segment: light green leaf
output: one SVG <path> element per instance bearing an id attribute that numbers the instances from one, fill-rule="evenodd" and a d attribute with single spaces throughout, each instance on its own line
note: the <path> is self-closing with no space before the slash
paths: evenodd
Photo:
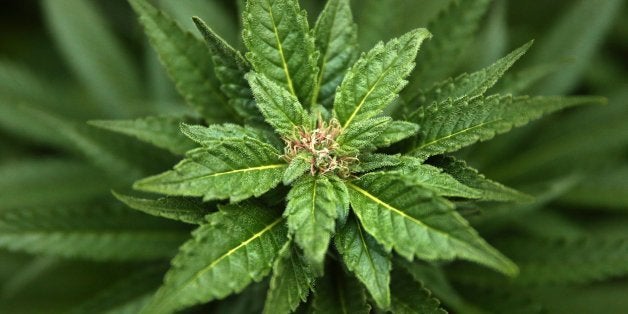
<path id="1" fill-rule="evenodd" d="M 52 35 L 65 58 L 71 68 L 85 85 L 91 94 L 95 95 L 101 110 L 111 117 L 125 116 L 131 111 L 128 105 L 129 98 L 138 98 L 142 91 L 138 72 L 133 61 L 116 37 L 110 30 L 99 10 L 92 2 L 80 0 L 57 1 L 53 0 L 42 1 L 45 16 Z"/>
<path id="2" fill-rule="evenodd" d="M 449 7 L 438 15 L 436 19 L 429 23 L 427 27 L 434 35 L 434 39 L 428 43 L 417 59 L 417 66 L 410 79 L 411 84 L 404 93 L 406 99 L 412 99 L 420 89 L 428 87 L 435 82 L 445 79 L 458 66 L 461 54 L 473 41 L 480 24 L 482 17 L 488 8 L 491 0 L 467 0 L 463 1 L 450 1 Z"/>
<path id="3" fill-rule="evenodd" d="M 250 73 L 247 78 L 257 101 L 257 105 L 266 120 L 281 136 L 290 137 L 294 135 L 298 127 L 305 125 L 308 120 L 307 112 L 303 108 L 295 96 L 291 94 L 285 89 L 281 87 L 262 74 Z"/>
<path id="4" fill-rule="evenodd" d="M 314 273 L 302 255 L 290 241 L 282 249 L 273 267 L 273 272 L 264 309 L 264 313 L 272 314 L 291 313 L 295 311 L 301 302 L 305 302 L 315 279 Z"/>
<path id="5" fill-rule="evenodd" d="M 392 273 L 392 278 L 391 289 L 392 293 L 391 304 L 391 309 L 393 313 L 408 314 L 446 314 L 447 312 L 440 307 L 440 301 L 432 296 L 430 291 L 425 288 L 422 284 L 413 280 L 411 276 L 400 270 L 394 270 Z"/>
<path id="6" fill-rule="evenodd" d="M 220 211 L 207 217 L 208 221 L 193 232 L 193 238 L 181 247 L 178 255 L 173 259 L 171 268 L 165 276 L 164 283 L 147 306 L 143 309 L 143 313 L 170 313 L 196 304 L 208 302 L 215 299 L 221 299 L 231 294 L 240 292 L 253 281 L 258 282 L 270 272 L 273 263 L 286 239 L 286 230 L 283 219 L 268 209 L 248 204 L 218 206 Z"/>
<path id="7" fill-rule="evenodd" d="M 175 154 L 182 154 L 195 147 L 194 143 L 184 136 L 180 131 L 179 125 L 185 120 L 174 117 L 147 117 L 133 120 L 93 120 L 88 122 L 88 124 L 115 132 L 125 134 L 167 150 Z"/>
<path id="8" fill-rule="evenodd" d="M 373 144 L 373 139 L 378 137 L 385 130 L 392 120 L 390 117 L 377 117 L 375 118 L 371 118 L 354 123 L 349 129 L 346 129 L 338 136 L 337 141 L 340 149 L 344 151 L 357 152 L 365 150 L 373 150 L 377 148 Z"/>
<path id="9" fill-rule="evenodd" d="M 463 161 L 447 156 L 437 156 L 430 159 L 430 163 L 442 169 L 446 173 L 450 175 L 459 182 L 480 192 L 480 199 L 492 201 L 529 201 L 533 199 L 532 197 L 523 193 L 486 178 L 475 169 L 469 166 Z"/>
<path id="10" fill-rule="evenodd" d="M 310 170 L 311 166 L 311 160 L 310 162 L 311 156 L 308 154 L 299 154 L 293 158 L 290 162 L 283 175 L 283 181 L 284 185 L 290 185 L 294 181 Z"/>
<path id="11" fill-rule="evenodd" d="M 347 184 L 353 209 L 367 232 L 388 249 L 392 247 L 401 255 L 411 261 L 414 256 L 428 260 L 450 260 L 456 258 L 461 258 L 482 264 L 509 275 L 516 275 L 517 266 L 485 242 L 454 209 L 452 205 L 429 190 L 409 183 L 400 179 L 397 175 L 385 173 L 371 173 Z"/>
<path id="12" fill-rule="evenodd" d="M 414 66 L 414 60 L 422 42 L 432 35 L 425 29 L 417 29 L 397 38 L 392 40 L 385 44 L 380 43 L 367 53 L 362 55 L 345 76 L 334 99 L 334 113 L 345 130 L 354 123 L 377 115 L 397 97 L 397 93 L 406 85 L 405 79 Z"/>
<path id="13" fill-rule="evenodd" d="M 381 308 L 387 308 L 390 304 L 390 270 L 391 268 L 390 255 L 372 236 L 366 233 L 358 223 L 355 217 L 351 217 L 343 227 L 338 232 L 335 237 L 335 245 L 341 255 L 343 262 L 347 267 L 366 287 L 377 304 Z"/>
<path id="14" fill-rule="evenodd" d="M 137 181 L 133 187 L 143 191 L 180 196 L 203 196 L 204 200 L 229 199 L 233 202 L 260 195 L 271 189 L 281 182 L 283 173 L 287 165 L 279 159 L 279 152 L 270 145 L 251 139 L 238 140 L 233 139 L 208 148 L 199 148 L 188 152 L 187 158 L 175 166 L 173 170 Z"/>
<path id="15" fill-rule="evenodd" d="M 430 89 L 420 92 L 417 98 L 418 104 L 431 104 L 434 102 L 440 103 L 450 98 L 454 100 L 465 98 L 470 99 L 484 94 L 484 92 L 494 85 L 497 81 L 520 57 L 524 55 L 531 46 L 534 41 L 530 41 L 494 63 L 487 67 L 471 74 L 463 74 L 453 79 L 449 79 L 439 83 L 434 84 Z"/>
<path id="16" fill-rule="evenodd" d="M 117 261 L 150 260 L 173 257 L 177 247 L 186 239 L 186 232 L 178 225 L 126 209 L 117 207 L 99 207 L 89 206 L 84 208 L 75 207 L 27 209 L 11 210 L 7 209 L 0 211 L 0 247 L 13 251 L 20 251 L 28 253 L 103 261 Z"/>
<path id="17" fill-rule="evenodd" d="M 556 96 L 518 97 L 493 95 L 486 97 L 478 97 L 472 100 L 462 99 L 456 101 L 448 100 L 440 104 L 436 103 L 425 107 L 421 107 L 413 113 L 410 120 L 422 126 L 419 132 L 419 140 L 415 148 L 411 150 L 410 154 L 416 157 L 424 159 L 430 156 L 454 151 L 477 142 L 488 140 L 515 127 L 523 125 L 548 113 L 572 106 L 595 103 L 604 103 L 606 99 L 599 97 L 586 97 L 582 96 L 562 97 Z"/>
<path id="18" fill-rule="evenodd" d="M 270 131 L 263 130 L 252 127 L 228 123 L 222 124 L 213 124 L 208 126 L 194 125 L 189 125 L 184 123 L 180 125 L 181 132 L 186 136 L 195 142 L 205 147 L 212 147 L 217 145 L 224 141 L 235 140 L 243 140 L 248 138 L 265 142 L 275 143 L 278 140 L 274 134 Z"/>
<path id="19" fill-rule="evenodd" d="M 230 120 L 234 115 L 225 95 L 219 90 L 220 83 L 215 75 L 210 53 L 203 42 L 181 28 L 169 17 L 155 8 L 145 0 L 128 0 L 137 14 L 146 34 L 149 38 L 151 44 L 159 55 L 161 61 L 177 88 L 188 104 L 196 110 L 209 123 L 221 122 Z"/>
<path id="20" fill-rule="evenodd" d="M 431 190 L 440 196 L 455 197 L 474 199 L 480 198 L 481 192 L 458 181 L 450 175 L 443 172 L 443 170 L 427 164 L 423 164 L 419 159 L 405 156 L 401 158 L 402 164 L 396 172 L 402 178 L 418 186 Z"/>
<path id="21" fill-rule="evenodd" d="M 313 301 L 313 313 L 318 314 L 345 314 L 349 313 L 354 314 L 366 314 L 370 313 L 371 308 L 367 301 L 364 286 L 358 281 L 340 269 L 327 269 L 325 276 L 317 281 Z"/>
<path id="22" fill-rule="evenodd" d="M 229 99 L 229 104 L 244 118 L 257 118 L 258 113 L 251 90 L 244 75 L 250 71 L 250 65 L 241 54 L 221 38 L 198 17 L 193 17 L 194 22 L 204 38 L 211 53 L 216 77 L 221 81 L 221 90 Z"/>
<path id="23" fill-rule="evenodd" d="M 255 71 L 264 75 L 286 90 L 303 104 L 309 104 L 311 99 L 318 70 L 317 66 L 318 52 L 315 52 L 314 40 L 311 36 L 305 12 L 301 10 L 297 0 L 248 0 L 243 14 L 244 20 L 243 38 L 248 51 L 247 56 Z"/>
<path id="24" fill-rule="evenodd" d="M 417 133 L 420 127 L 416 124 L 410 122 L 402 121 L 391 121 L 384 129 L 376 138 L 372 139 L 373 146 L 380 148 L 383 147 L 388 147 Z"/>
<path id="25" fill-rule="evenodd" d="M 287 219 L 288 227 L 291 234 L 294 234 L 296 243 L 303 249 L 306 260 L 317 268 L 321 268 L 326 254 L 331 237 L 335 230 L 335 220 L 338 214 L 338 207 L 342 206 L 338 199 L 334 188 L 327 177 L 323 176 L 312 176 L 308 175 L 301 178 L 293 185 L 287 197 L 288 202 L 284 215 Z"/>
<path id="26" fill-rule="evenodd" d="M 337 227 L 343 226 L 345 223 L 349 214 L 350 204 L 348 190 L 343 180 L 335 176 L 332 176 L 328 178 L 331 185 L 336 195 L 337 201 Z"/>
<path id="27" fill-rule="evenodd" d="M 321 54 L 318 61 L 319 72 L 312 100 L 312 104 L 321 103 L 324 107 L 331 108 L 336 90 L 343 78 L 346 71 L 355 57 L 357 49 L 357 28 L 353 20 L 349 0 L 331 0 L 326 3 L 325 7 L 319 16 L 314 29 L 315 43 Z"/>
<path id="28" fill-rule="evenodd" d="M 197 199 L 178 197 L 168 197 L 156 199 L 147 199 L 130 196 L 112 192 L 116 198 L 131 208 L 138 210 L 147 214 L 193 224 L 201 224 L 205 222 L 205 217 L 210 211 L 204 203 Z"/>
<path id="29" fill-rule="evenodd" d="M 361 173 L 370 172 L 382 168 L 395 166 L 401 164 L 402 160 L 400 154 L 393 155 L 389 155 L 377 153 L 373 153 L 371 154 L 365 154 L 359 156 L 359 163 L 352 167 L 351 171 L 354 173 Z"/>

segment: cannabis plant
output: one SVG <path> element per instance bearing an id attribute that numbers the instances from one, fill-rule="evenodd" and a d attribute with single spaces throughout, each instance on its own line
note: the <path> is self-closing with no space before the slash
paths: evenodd
<path id="1" fill-rule="evenodd" d="M 466 154 L 476 164 L 495 162 L 495 175 L 513 179 L 528 167 L 507 167 L 521 157 L 503 152 L 514 151 L 512 137 L 491 146 L 468 148 L 546 115 L 573 106 L 606 103 L 605 98 L 590 96 L 528 96 L 521 93 L 557 67 L 530 68 L 510 77 L 506 72 L 534 46 L 531 40 L 482 69 L 445 78 L 461 66 L 456 62 L 477 29 L 491 1 L 471 0 L 451 3 L 424 28 L 414 28 L 394 38 L 372 40 L 373 32 L 360 39 L 349 0 L 328 0 L 313 20 L 296 0 L 251 0 L 239 2 L 242 43 L 231 30 L 216 31 L 199 17 L 190 17 L 200 36 L 189 33 L 172 15 L 145 0 L 129 0 L 151 45 L 188 108 L 163 110 L 164 104 L 147 98 L 132 61 L 110 69 L 89 58 L 75 64 L 75 72 L 93 79 L 84 82 L 98 110 L 77 111 L 75 121 L 89 120 L 89 126 L 35 107 L 7 108 L 12 116 L 42 124 L 26 130 L 49 145 L 82 152 L 92 164 L 50 160 L 36 168 L 29 164 L 13 172 L 32 171 L 31 187 L 42 171 L 73 180 L 59 183 L 60 192 L 29 204 L 28 193 L 0 211 L 0 247 L 39 254 L 117 262 L 144 261 L 143 267 L 131 266 L 133 274 L 76 308 L 77 312 L 115 310 L 120 312 L 171 313 L 217 301 L 215 311 L 240 312 L 262 310 L 266 313 L 314 312 L 319 313 L 424 313 L 501 311 L 499 293 L 510 296 L 527 284 L 565 279 L 569 274 L 544 272 L 548 263 L 560 268 L 560 259 L 584 247 L 625 252 L 626 242 L 544 241 L 495 232 L 527 212 L 533 212 L 582 182 L 573 174 L 544 182 L 525 193 L 488 178 L 463 160 Z M 45 4 L 59 32 L 98 19 L 92 7 L 80 1 L 68 2 L 84 10 L 75 25 L 65 25 L 53 16 L 62 14 L 63 5 L 50 1 Z M 624 275 L 628 269 L 621 263 L 628 255 L 619 253 L 613 261 L 590 265 L 600 271 L 581 272 L 579 279 Z M 548 257 L 544 264 L 525 263 L 529 252 L 537 250 L 537 256 Z M 45 86 L 28 97 L 49 103 Z M 496 240 L 498 250 L 474 228 Z M 122 52 L 114 49 L 114 59 L 129 60 Z M 536 218 L 562 225 L 555 216 Z M 52 201 L 63 206 L 51 210 L 43 206 Z M 30 272 L 53 262 L 43 259 Z M 53 128 L 62 135 L 62 140 L 47 133 Z M 577 193 L 563 199 L 578 204 Z M 101 78 L 86 72 L 96 69 L 103 72 Z M 161 85 L 152 92 L 168 93 Z M 110 188 L 117 201 L 107 198 Z M 172 258 L 169 267 L 159 261 Z M 117 41 L 104 32 L 108 43 Z M 78 46 L 64 45 L 68 52 Z"/>

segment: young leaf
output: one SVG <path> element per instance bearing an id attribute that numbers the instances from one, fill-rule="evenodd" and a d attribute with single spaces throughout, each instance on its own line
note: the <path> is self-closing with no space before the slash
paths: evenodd
<path id="1" fill-rule="evenodd" d="M 248 138 L 255 140 L 263 141 L 273 143 L 277 141 L 276 136 L 268 134 L 273 132 L 271 131 L 267 132 L 263 130 L 247 126 L 241 126 L 236 124 L 227 123 L 223 124 L 213 124 L 208 126 L 181 124 L 180 129 L 183 134 L 195 142 L 205 147 L 212 147 L 217 145 L 224 141 L 237 140 L 244 140 Z"/>
<path id="2" fill-rule="evenodd" d="M 178 197 L 169 197 L 161 198 L 156 200 L 139 198 L 112 192 L 116 198 L 131 208 L 135 209 L 154 216 L 166 218 L 192 224 L 201 224 L 205 222 L 205 216 L 210 212 L 204 204 L 204 203 L 197 199 Z"/>
<path id="3" fill-rule="evenodd" d="M 152 45 L 159 55 L 160 59 L 174 82 L 179 92 L 185 99 L 187 103 L 200 113 L 207 122 L 212 123 L 227 121 L 234 117 L 226 97 L 219 88 L 220 84 L 214 73 L 214 69 L 210 55 L 204 43 L 189 33 L 185 31 L 170 18 L 155 8 L 145 0 L 128 0 L 137 14 Z"/>
<path id="4" fill-rule="evenodd" d="M 306 154 L 299 154 L 293 158 L 290 162 L 284 173 L 283 177 L 283 181 L 284 185 L 290 185 L 294 181 L 304 174 L 309 171 L 311 167 L 310 162 L 310 157 Z"/>
<path id="5" fill-rule="evenodd" d="M 411 261 L 414 256 L 428 260 L 450 260 L 457 257 L 482 264 L 509 275 L 516 275 L 517 266 L 485 242 L 454 209 L 452 205 L 429 190 L 400 179 L 396 174 L 384 173 L 372 173 L 363 176 L 359 179 L 348 183 L 351 205 L 366 231 L 372 235 L 387 248 L 393 247 L 399 254 Z"/>
<path id="6" fill-rule="evenodd" d="M 175 154 L 182 154 L 195 147 L 194 143 L 184 136 L 180 131 L 179 126 L 183 121 L 181 118 L 169 117 L 147 117 L 133 120 L 93 120 L 88 122 L 88 124 L 115 132 L 125 134 L 167 150 Z"/>
<path id="7" fill-rule="evenodd" d="M 279 251 L 286 241 L 286 231 L 283 218 L 277 216 L 271 210 L 248 204 L 218 206 L 220 211 L 207 217 L 208 221 L 193 232 L 193 238 L 184 244 L 177 255 L 172 261 L 172 265 L 165 277 L 164 283 L 147 306 L 143 309 L 143 313 L 168 313 L 201 303 L 223 298 L 233 293 L 240 292 L 253 281 L 259 281 L 268 274 Z"/>
<path id="8" fill-rule="evenodd" d="M 481 192 L 473 188 L 467 186 L 459 182 L 454 178 L 440 169 L 423 163 L 418 159 L 410 157 L 402 157 L 402 165 L 396 173 L 401 177 L 416 185 L 434 191 L 438 196 L 459 197 L 472 199 L 476 199 L 481 196 Z"/>
<path id="9" fill-rule="evenodd" d="M 381 308 L 387 308 L 390 304 L 390 289 L 389 291 L 391 262 L 390 261 L 390 253 L 385 250 L 373 237 L 365 232 L 357 221 L 355 217 L 351 217 L 335 236 L 335 245 L 342 257 L 343 262 L 347 267 L 366 287 L 377 304 Z"/>
<path id="10" fill-rule="evenodd" d="M 337 142 L 341 150 L 346 151 L 353 151 L 358 152 L 362 150 L 373 150 L 376 148 L 373 144 L 373 139 L 378 137 L 388 126 L 392 119 L 389 117 L 376 117 L 363 120 L 353 124 L 352 127 L 346 130 L 338 137 Z"/>
<path id="11" fill-rule="evenodd" d="M 15 251 L 21 251 L 29 253 L 104 261 L 152 260 L 172 257 L 179 245 L 186 237 L 186 232 L 175 224 L 118 207 L 96 207 L 90 206 L 86 208 L 51 208 L 8 210 L 0 210 L 0 247 Z"/>
<path id="12" fill-rule="evenodd" d="M 269 145 L 252 139 L 238 140 L 233 139 L 208 148 L 199 148 L 188 152 L 187 158 L 178 164 L 173 170 L 137 181 L 134 185 L 135 189 L 169 195 L 188 196 L 203 196 L 204 200 L 224 199 L 229 198 L 233 202 L 260 195 L 275 187 L 281 181 L 283 173 L 287 165 L 278 158 L 279 154 L 277 150 Z"/>
<path id="13" fill-rule="evenodd" d="M 305 125 L 308 120 L 307 112 L 303 108 L 295 96 L 291 94 L 286 90 L 275 83 L 265 76 L 260 74 L 253 73 L 246 75 L 257 101 L 257 105 L 267 122 L 281 135 L 285 137 L 289 137 L 293 136 L 299 126 Z"/>
<path id="14" fill-rule="evenodd" d="M 421 107 L 412 114 L 411 120 L 421 126 L 419 133 L 419 140 L 415 148 L 409 154 L 422 159 L 435 155 L 454 151 L 477 142 L 490 139 L 497 135 L 508 131 L 514 127 L 523 125 L 546 114 L 568 107 L 593 103 L 604 103 L 605 99 L 598 97 L 563 97 L 555 96 L 519 97 L 494 95 L 487 97 L 478 97 L 472 100 L 463 99 L 456 101 L 448 100 L 440 104 L 434 103 L 426 107 Z"/>
<path id="15" fill-rule="evenodd" d="M 335 220 L 338 214 L 338 207 L 342 206 L 337 197 L 334 188 L 328 179 L 324 176 L 312 176 L 308 175 L 301 178 L 294 184 L 287 196 L 287 206 L 284 215 L 287 219 L 287 223 L 291 234 L 294 234 L 296 243 L 303 249 L 306 260 L 315 267 L 321 267 L 332 235 L 335 230 Z"/>
<path id="16" fill-rule="evenodd" d="M 328 269 L 324 277 L 318 280 L 314 294 L 313 307 L 313 313 L 317 314 L 338 313 L 366 314 L 370 313 L 371 308 L 366 299 L 366 294 L 363 286 L 354 278 L 350 276 L 340 269 Z"/>
<path id="17" fill-rule="evenodd" d="M 378 136 L 372 139 L 372 145 L 379 148 L 387 147 L 400 141 L 410 137 L 418 132 L 419 126 L 413 123 L 404 121 L 391 121 Z"/>
<path id="18" fill-rule="evenodd" d="M 448 313 L 440 307 L 440 301 L 433 297 L 430 291 L 425 288 L 420 282 L 413 281 L 412 277 L 407 274 L 403 271 L 398 270 L 394 270 L 391 275 L 392 279 L 391 288 L 392 295 L 391 302 L 391 309 L 393 313 L 414 314 L 443 314 Z"/>
<path id="19" fill-rule="evenodd" d="M 221 90 L 229 99 L 229 104 L 237 111 L 239 115 L 245 118 L 256 118 L 258 113 L 251 90 L 244 75 L 250 71 L 250 65 L 241 54 L 221 38 L 212 30 L 198 17 L 193 17 L 193 20 L 197 27 L 204 37 L 211 54 L 216 76 L 221 81 Z"/>
<path id="20" fill-rule="evenodd" d="M 420 92 L 417 98 L 418 103 L 423 104 L 431 104 L 434 102 L 440 103 L 450 98 L 454 100 L 465 98 L 470 99 L 484 94 L 484 92 L 494 85 L 497 81 L 519 58 L 525 54 L 532 44 L 532 40 L 491 65 L 479 71 L 469 74 L 463 74 L 453 79 L 449 79 L 443 82 L 434 84 L 429 90 Z"/>
<path id="21" fill-rule="evenodd" d="M 430 163 L 442 169 L 446 173 L 450 175 L 459 182 L 480 192 L 480 199 L 491 201 L 527 201 L 532 199 L 532 197 L 518 191 L 486 178 L 475 169 L 469 166 L 463 161 L 447 156 L 436 156 L 430 159 Z"/>
<path id="22" fill-rule="evenodd" d="M 345 73 L 357 52 L 357 28 L 353 20 L 349 0 L 331 0 L 326 3 L 325 7 L 319 16 L 314 28 L 315 42 L 321 54 L 318 61 L 319 72 L 312 100 L 312 104 L 321 103 L 324 107 L 331 108 L 335 92 L 343 78 Z"/>
<path id="23" fill-rule="evenodd" d="M 279 313 L 291 313 L 295 311 L 301 302 L 305 302 L 315 278 L 314 273 L 299 251 L 289 242 L 282 249 L 273 267 L 273 272 L 264 309 L 264 313 L 272 314 Z"/>
<path id="24" fill-rule="evenodd" d="M 333 176 L 328 178 L 331 185 L 333 189 L 337 199 L 337 227 L 343 226 L 348 218 L 350 206 L 350 202 L 349 197 L 348 190 L 344 182 L 338 177 Z"/>
<path id="25" fill-rule="evenodd" d="M 301 11 L 297 0 L 248 0 L 244 14 L 244 26 L 243 39 L 249 51 L 247 56 L 255 71 L 264 75 L 286 90 L 303 104 L 310 104 L 313 90 L 318 71 L 316 63 L 318 58 L 315 52 L 314 40 L 311 36 L 305 13 Z"/>
<path id="26" fill-rule="evenodd" d="M 359 155 L 359 163 L 352 167 L 352 173 L 363 173 L 368 172 L 382 168 L 396 166 L 402 163 L 401 154 L 394 155 L 390 155 L 375 153 L 370 154 Z"/>
<path id="27" fill-rule="evenodd" d="M 345 76 L 334 99 L 334 113 L 345 130 L 355 123 L 377 115 L 396 97 L 398 92 L 406 85 L 405 79 L 414 66 L 414 60 L 422 42 L 432 35 L 425 29 L 417 29 L 397 38 L 392 40 L 385 44 L 378 44 L 371 51 L 362 55 Z"/>

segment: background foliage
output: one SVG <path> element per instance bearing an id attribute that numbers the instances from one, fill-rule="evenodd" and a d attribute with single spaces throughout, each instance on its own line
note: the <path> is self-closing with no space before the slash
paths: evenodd
<path id="1" fill-rule="evenodd" d="M 117 310 L 135 312 L 156 289 L 178 245 L 186 239 L 192 227 L 142 215 L 128 210 L 110 194 L 111 189 L 123 192 L 137 179 L 168 169 L 177 159 L 174 154 L 86 125 L 85 120 L 141 117 L 148 115 L 189 113 L 145 39 L 126 1 L 46 1 L 12 2 L 0 15 L 0 190 L 0 300 L 0 312 L 15 313 Z M 460 61 L 424 71 L 424 80 L 480 69 L 534 37 L 535 45 L 496 88 L 532 94 L 587 94 L 607 96 L 610 104 L 576 109 L 552 115 L 530 125 L 457 153 L 489 178 L 537 196 L 537 202 L 520 206 L 505 204 L 462 205 L 465 216 L 494 245 L 520 265 L 521 275 L 513 281 L 463 262 L 440 270 L 397 263 L 393 275 L 393 292 L 421 288 L 402 284 L 400 268 L 420 280 L 454 312 L 472 312 L 481 309 L 498 312 L 517 310 L 524 313 L 546 310 L 553 313 L 619 313 L 628 306 L 624 295 L 628 294 L 628 153 L 628 7 L 620 0 L 539 1 L 514 1 L 494 0 L 474 39 L 464 31 L 450 33 L 470 42 Z M 451 1 L 371 0 L 353 2 L 362 51 L 414 28 L 426 26 Z M 160 1 L 160 6 L 196 35 L 190 16 L 199 15 L 229 41 L 241 47 L 237 1 L 188 1 Z M 247 289 L 242 298 L 231 298 L 191 311 L 218 312 L 241 306 L 242 312 L 262 305 L 255 297 L 269 283 L 263 282 Z M 301 1 L 313 18 L 321 9 L 321 1 Z M 516 81 L 537 76 L 540 81 L 522 91 Z M 81 246 L 102 247 L 98 254 L 81 256 Z M 166 146 L 175 154 L 189 148 Z M 108 250 L 108 241 L 125 244 Z M 21 216 L 38 223 L 20 224 Z M 57 244 L 69 249 L 60 257 Z M 199 218 L 181 213 L 189 222 Z M 156 245 L 136 247 L 138 241 Z M 178 132 L 178 122 L 173 120 L 173 132 Z M 357 283 L 345 279 L 348 289 Z M 144 121 L 147 132 L 152 121 Z M 200 204 L 185 204 L 188 209 Z"/>

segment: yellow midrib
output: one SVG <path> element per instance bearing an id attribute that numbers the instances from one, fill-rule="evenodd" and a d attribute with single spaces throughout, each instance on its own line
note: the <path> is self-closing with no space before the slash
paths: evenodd
<path id="1" fill-rule="evenodd" d="M 268 6 L 268 10 L 273 28 L 273 32 L 275 37 L 281 60 L 284 73 L 286 77 L 289 90 L 291 94 L 298 98 L 296 94 L 290 74 L 288 67 L 283 49 L 283 46 L 279 37 L 278 30 L 276 25 L 272 8 L 270 1 L 266 1 Z"/>

